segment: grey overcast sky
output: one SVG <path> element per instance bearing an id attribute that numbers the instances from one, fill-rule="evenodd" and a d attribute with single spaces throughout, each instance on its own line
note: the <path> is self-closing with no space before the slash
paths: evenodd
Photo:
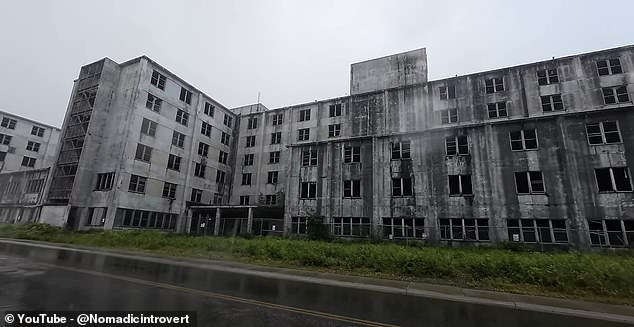
<path id="1" fill-rule="evenodd" d="M 423 47 L 427 48 L 429 76 L 431 80 L 585 52 L 632 44 L 631 16 L 634 9 L 634 1 L 584 0 L 479 1 L 319 0 L 308 1 L 290 0 L 160 1 L 130 1 L 0 0 L 0 109 L 61 127 L 73 82 L 81 66 L 105 57 L 121 62 L 144 54 L 230 108 L 256 102 L 258 91 L 266 107 L 274 108 L 345 95 L 349 88 L 349 67 L 351 63 Z"/>

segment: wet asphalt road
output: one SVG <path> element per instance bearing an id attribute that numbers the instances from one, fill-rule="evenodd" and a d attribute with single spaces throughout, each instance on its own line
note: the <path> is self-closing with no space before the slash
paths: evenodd
<path id="1" fill-rule="evenodd" d="M 277 279 L 171 264 L 151 262 L 102 254 L 85 253 L 67 249 L 54 249 L 22 244 L 9 244 L 0 242 L 0 311 L 31 310 L 82 310 L 197 311 L 199 326 L 383 326 L 387 325 L 410 326 L 499 326 L 510 327 L 523 326 L 538 327 L 557 326 L 594 327 L 630 325 L 559 315 L 409 296 Z"/>

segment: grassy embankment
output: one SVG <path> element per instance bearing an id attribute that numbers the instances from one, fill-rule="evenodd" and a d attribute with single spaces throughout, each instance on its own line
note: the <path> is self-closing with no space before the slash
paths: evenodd
<path id="1" fill-rule="evenodd" d="M 217 259 L 228 259 L 257 264 L 305 268 L 382 278 L 401 279 L 529 294 L 535 294 L 634 305 L 634 255 L 630 250 L 607 254 L 588 254 L 521 252 L 490 248 L 444 248 L 400 245 L 391 243 L 360 243 L 328 242 L 271 238 L 258 238 L 192 237 L 184 235 L 144 231 L 105 231 L 71 232 L 41 224 L 19 225 L 0 224 L 0 237 L 6 237 L 140 251 L 164 255 Z"/>

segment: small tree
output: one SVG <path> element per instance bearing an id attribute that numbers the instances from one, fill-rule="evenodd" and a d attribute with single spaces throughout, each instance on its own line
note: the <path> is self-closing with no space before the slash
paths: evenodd
<path id="1" fill-rule="evenodd" d="M 325 240 L 330 241 L 332 238 L 328 227 L 325 223 L 325 217 L 315 214 L 313 214 L 308 217 L 307 226 L 309 239 L 314 240 Z"/>

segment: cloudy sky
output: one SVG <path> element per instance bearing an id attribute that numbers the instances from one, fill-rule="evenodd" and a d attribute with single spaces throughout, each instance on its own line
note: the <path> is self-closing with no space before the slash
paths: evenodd
<path id="1" fill-rule="evenodd" d="M 349 88 L 349 65 L 355 62 L 423 47 L 427 48 L 430 80 L 613 47 L 632 44 L 631 14 L 634 9 L 634 1 L 556 1 L 455 1 L 343 0 L 165 1 L 126 1 L 0 0 L 0 109 L 58 126 L 62 123 L 73 81 L 82 65 L 107 57 L 120 62 L 145 54 L 227 106 L 234 107 L 256 102 L 260 91 L 262 103 L 271 108 L 345 95 Z"/>

